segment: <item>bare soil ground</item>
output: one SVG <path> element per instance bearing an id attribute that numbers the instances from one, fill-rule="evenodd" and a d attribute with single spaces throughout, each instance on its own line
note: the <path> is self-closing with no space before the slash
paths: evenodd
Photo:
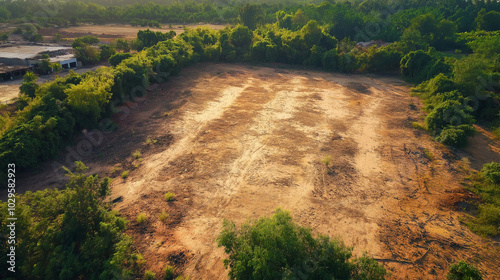
<path id="1" fill-rule="evenodd" d="M 149 28 L 150 30 L 155 31 L 167 32 L 173 29 L 178 35 L 184 31 L 184 27 L 195 28 L 199 26 L 205 26 L 217 30 L 222 29 L 227 25 L 205 24 L 189 24 L 185 25 L 179 24 L 172 24 L 171 28 L 167 23 L 161 28 L 134 26 L 123 24 L 116 24 L 94 25 L 86 24 L 88 25 L 75 26 L 60 28 L 48 28 L 40 30 L 39 33 L 47 40 L 51 40 L 55 34 L 61 34 L 62 38 L 65 38 L 71 40 L 82 36 L 91 35 L 98 37 L 102 42 L 112 42 L 119 38 L 130 40 L 135 39 L 139 30 L 144 30 Z"/>
<path id="2" fill-rule="evenodd" d="M 444 279 L 448 267 L 461 258 L 479 267 L 486 279 L 500 279 L 499 242 L 481 238 L 469 231 L 459 220 L 460 213 L 453 210 L 458 200 L 468 195 L 459 184 L 464 163 L 458 156 L 435 142 L 425 132 L 411 128 L 411 121 L 422 121 L 419 100 L 408 95 L 409 87 L 396 77 L 332 74 L 319 71 L 263 67 L 229 64 L 199 64 L 185 69 L 168 83 L 153 86 L 144 102 L 128 104 L 114 119 L 119 125 L 119 129 L 102 137 L 98 144 L 85 148 L 82 139 L 77 139 L 74 150 L 79 150 L 85 163 L 91 167 L 90 171 L 114 177 L 111 194 L 117 210 L 130 220 L 129 233 L 134 236 L 138 250 L 146 258 L 146 267 L 159 275 L 167 263 L 177 266 L 179 272 L 194 279 L 228 279 L 221 260 L 226 257 L 215 241 L 225 218 L 240 224 L 247 220 L 271 215 L 278 206 L 289 210 L 296 222 L 331 237 L 340 236 L 348 246 L 354 246 L 354 255 L 359 256 L 365 251 L 384 264 L 390 273 L 390 279 Z M 48 163 L 25 177 L 18 185 L 33 190 L 61 184 L 53 170 L 54 163 Z M 139 224 L 134 220 L 140 212 L 148 213 L 149 221 Z M 176 200 L 168 202 L 162 198 L 166 191 L 176 193 Z M 79 159 L 71 152 L 66 152 L 57 161 Z M 171 216 L 166 222 L 159 221 L 158 216 L 163 210 Z M 141 159 L 133 159 L 132 152 L 141 151 Z M 329 169 L 321 161 L 331 155 Z M 119 175 L 127 169 L 131 172 L 125 180 Z"/>

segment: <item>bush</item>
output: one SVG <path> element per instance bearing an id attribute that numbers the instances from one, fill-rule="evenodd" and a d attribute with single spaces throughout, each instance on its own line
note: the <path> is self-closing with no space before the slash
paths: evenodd
<path id="1" fill-rule="evenodd" d="M 139 213 L 136 219 L 136 220 L 138 223 L 142 223 L 148 220 L 148 215 L 147 217 L 146 213 L 142 212 L 140 213 Z"/>
<path id="2" fill-rule="evenodd" d="M 164 198 L 166 201 L 170 201 L 174 200 L 175 196 L 175 194 L 170 192 L 168 192 L 164 194 Z"/>
<path id="3" fill-rule="evenodd" d="M 449 271 L 447 275 L 447 279 L 450 280 L 482 280 L 482 276 L 479 270 L 475 267 L 474 266 L 469 264 L 462 260 L 450 266 Z"/>
<path id="4" fill-rule="evenodd" d="M 352 263 L 348 261 L 351 256 L 351 248 L 347 247 L 339 240 L 320 235 L 315 238 L 312 234 L 311 229 L 299 226 L 292 222 L 292 218 L 288 212 L 278 209 L 271 218 L 264 218 L 246 223 L 238 230 L 233 222 L 225 220 L 222 231 L 217 238 L 218 246 L 223 246 L 230 259 L 224 259 L 224 264 L 229 270 L 229 279 L 292 279 L 300 275 L 312 279 L 363 279 L 364 276 L 373 277 L 367 279 L 382 279 L 386 271 L 374 261 L 364 256 Z M 313 267 L 317 269 L 303 269 Z"/>
<path id="5" fill-rule="evenodd" d="M 128 171 L 124 171 L 121 176 L 122 176 L 123 179 L 126 179 L 129 175 L 129 171 L 127 170 Z"/>
<path id="6" fill-rule="evenodd" d="M 473 134 L 475 130 L 472 125 L 462 125 L 457 127 L 452 127 L 454 126 L 444 128 L 436 139 L 438 141 L 446 145 L 457 147 L 462 147 L 466 146 L 467 142 L 467 137 Z"/>
<path id="7" fill-rule="evenodd" d="M 166 280 L 170 280 L 174 279 L 176 273 L 175 272 L 175 267 L 168 265 L 167 264 L 164 270 L 164 279 Z"/>
<path id="8" fill-rule="evenodd" d="M 442 129 L 446 127 L 452 126 L 469 125 L 474 123 L 474 119 L 470 113 L 472 112 L 472 108 L 465 106 L 460 103 L 456 101 L 451 100 L 447 100 L 434 108 L 425 118 L 425 122 L 427 129 L 431 131 L 435 135 L 439 135 Z"/>
<path id="9" fill-rule="evenodd" d="M 119 53 L 112 55 L 108 60 L 108 61 L 112 66 L 116 66 L 122 62 L 124 60 L 128 58 L 132 57 L 132 54 L 128 53 Z"/>
<path id="10" fill-rule="evenodd" d="M 156 276 L 156 275 L 153 271 L 147 270 L 146 270 L 144 274 L 144 280 L 154 280 Z"/>
<path id="11" fill-rule="evenodd" d="M 481 175 L 489 182 L 495 184 L 500 184 L 500 164 L 495 162 L 490 162 L 492 163 L 488 163 L 484 164 L 480 172 Z"/>
<path id="12" fill-rule="evenodd" d="M 142 155 L 140 151 L 138 150 L 137 150 L 133 152 L 132 155 L 134 159 L 138 159 L 141 158 Z"/>
<path id="13" fill-rule="evenodd" d="M 159 214 L 159 217 L 158 215 L 159 220 L 164 222 L 169 218 L 169 214 L 163 211 Z"/>

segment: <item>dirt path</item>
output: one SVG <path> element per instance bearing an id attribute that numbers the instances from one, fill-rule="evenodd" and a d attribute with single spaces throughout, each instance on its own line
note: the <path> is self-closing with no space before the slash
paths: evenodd
<path id="1" fill-rule="evenodd" d="M 147 267 L 159 275 L 167 263 L 175 264 L 183 274 L 193 279 L 228 279 L 221 261 L 225 256 L 222 248 L 217 248 L 215 241 L 225 217 L 240 224 L 248 219 L 269 216 L 278 206 L 288 210 L 297 222 L 329 236 L 340 236 L 348 246 L 354 246 L 354 255 L 359 256 L 365 251 L 387 266 L 392 279 L 443 279 L 450 264 L 462 259 L 477 265 L 488 279 L 499 279 L 499 244 L 484 240 L 470 232 L 458 219 L 459 214 L 442 206 L 442 202 L 459 186 L 460 161 L 422 132 L 411 128 L 411 121 L 422 121 L 417 99 L 409 97 L 407 85 L 396 78 L 361 75 L 345 75 L 306 70 L 288 70 L 227 64 L 199 64 L 182 71 L 181 75 L 151 91 L 148 101 L 135 105 L 128 116 L 119 121 L 119 131 L 109 135 L 89 160 L 92 172 L 106 172 L 116 177 L 112 184 L 113 198 L 117 198 L 116 208 L 131 221 L 129 233 L 134 235 L 136 245 L 147 261 Z M 138 224 L 133 220 L 141 211 L 151 216 L 147 223 Z M 176 193 L 175 202 L 165 202 L 161 196 L 168 191 Z M 170 212 L 169 222 L 160 222 L 157 217 L 161 211 Z M 142 152 L 142 162 L 130 158 L 134 149 Z M 124 179 L 117 175 L 123 170 L 131 170 L 129 177 Z M 145 145 L 146 138 L 159 140 L 157 144 Z M 328 156 L 332 157 L 329 168 L 322 161 Z"/>

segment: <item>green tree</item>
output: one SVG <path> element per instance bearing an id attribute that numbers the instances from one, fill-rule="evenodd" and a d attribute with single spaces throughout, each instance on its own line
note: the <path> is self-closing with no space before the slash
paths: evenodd
<path id="1" fill-rule="evenodd" d="M 229 42 L 236 47 L 243 51 L 247 51 L 249 48 L 251 41 L 252 43 L 253 33 L 247 26 L 239 25 L 232 29 L 232 30 L 229 36 Z"/>
<path id="2" fill-rule="evenodd" d="M 89 65 L 96 64 L 100 59 L 100 55 L 99 50 L 98 48 L 87 44 L 83 43 L 78 47 L 74 48 L 75 57 L 80 61 L 81 61 L 83 65 Z"/>
<path id="3" fill-rule="evenodd" d="M 225 220 L 222 231 L 217 239 L 218 245 L 225 247 L 225 252 L 229 255 L 229 259 L 224 260 L 225 266 L 229 268 L 229 279 L 294 279 L 299 276 L 305 276 L 309 279 L 365 279 L 362 277 L 367 275 L 367 279 L 382 279 L 386 272 L 382 267 L 364 256 L 352 263 L 348 261 L 351 256 L 351 249 L 345 246 L 342 241 L 321 235 L 314 237 L 310 229 L 294 224 L 289 213 L 278 208 L 271 218 L 262 218 L 256 221 L 245 223 L 238 230 L 233 222 Z"/>
<path id="4" fill-rule="evenodd" d="M 116 53 L 116 51 L 114 47 L 109 45 L 106 45 L 102 44 L 104 45 L 99 45 L 100 53 L 100 55 L 99 56 L 101 61 L 107 61 L 110 57 Z"/>
<path id="5" fill-rule="evenodd" d="M 0 41 L 7 41 L 9 38 L 9 34 L 7 33 L 0 33 Z"/>
<path id="6" fill-rule="evenodd" d="M 254 30 L 263 18 L 263 13 L 260 7 L 261 6 L 256 5 L 246 4 L 239 11 L 239 19 L 241 23 L 249 28 L 249 29 Z"/>
<path id="7" fill-rule="evenodd" d="M 476 20 L 478 28 L 478 29 L 482 30 L 491 31 L 500 30 L 500 12 L 494 11 L 490 11 L 486 14 L 484 7 L 478 14 Z"/>
<path id="8" fill-rule="evenodd" d="M 23 82 L 21 86 L 20 87 L 20 91 L 21 93 L 33 98 L 35 97 L 35 93 L 39 86 L 37 83 L 38 76 L 32 72 L 27 72 L 23 77 Z"/>
<path id="9" fill-rule="evenodd" d="M 81 162 L 77 162 L 75 174 L 68 171 L 69 179 L 66 190 L 50 189 L 20 195 L 16 195 L 16 209 L 18 214 L 16 223 L 17 237 L 16 252 L 19 256 L 17 264 L 16 278 L 25 279 L 124 279 L 137 271 L 132 270 L 137 256 L 131 251 L 131 239 L 124 234 L 126 222 L 123 218 L 117 217 L 106 209 L 104 199 L 109 193 L 109 178 L 101 179 L 97 176 L 86 176 L 83 172 L 87 169 Z M 7 203 L 0 203 L 2 228 L 6 228 Z M 6 246 L 1 246 L 2 257 L 1 261 L 5 262 Z"/>
<path id="10" fill-rule="evenodd" d="M 115 41 L 115 49 L 119 51 L 128 52 L 130 51 L 130 45 L 128 41 L 120 38 Z"/>

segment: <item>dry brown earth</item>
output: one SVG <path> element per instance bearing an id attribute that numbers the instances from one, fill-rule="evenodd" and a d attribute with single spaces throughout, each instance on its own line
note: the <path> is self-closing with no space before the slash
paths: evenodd
<path id="1" fill-rule="evenodd" d="M 119 125 L 118 131 L 104 135 L 104 140 L 84 160 L 92 172 L 105 173 L 114 177 L 112 198 L 117 200 L 116 209 L 131 221 L 129 232 L 135 236 L 137 248 L 147 261 L 146 267 L 160 274 L 167 262 L 176 265 L 179 271 L 193 279 L 226 279 L 227 272 L 220 261 L 226 256 L 214 243 L 224 218 L 231 219 L 240 224 L 248 219 L 271 215 L 278 206 L 289 210 L 297 223 L 332 237 L 339 236 L 350 246 L 354 246 L 354 255 L 359 256 L 365 251 L 384 264 L 390 272 L 390 279 L 443 279 L 448 266 L 461 258 L 478 266 L 487 279 L 500 279 L 499 250 L 498 242 L 486 240 L 470 232 L 459 220 L 460 213 L 451 210 L 446 202 L 460 194 L 461 169 L 465 164 L 458 156 L 435 142 L 424 132 L 411 128 L 411 121 L 423 121 L 418 99 L 409 96 L 409 86 L 395 77 L 333 74 L 320 71 L 248 66 L 231 64 L 199 64 L 184 70 L 170 82 L 152 87 L 146 101 L 129 105 L 129 109 L 113 118 Z M 48 163 L 23 183 L 31 188 L 58 184 Z M 139 212 L 146 212 L 150 217 L 147 223 L 139 224 L 134 220 Z M 169 190 L 177 195 L 174 201 L 166 203 L 161 196 Z M 158 220 L 158 214 L 163 211 L 170 213 L 171 218 L 165 223 Z M 130 155 L 137 150 L 142 152 L 142 160 L 135 159 Z M 329 155 L 332 159 L 328 169 L 322 161 Z M 119 174 L 130 169 L 130 176 L 124 180 Z M 461 156 L 472 156 L 461 151 Z"/>

